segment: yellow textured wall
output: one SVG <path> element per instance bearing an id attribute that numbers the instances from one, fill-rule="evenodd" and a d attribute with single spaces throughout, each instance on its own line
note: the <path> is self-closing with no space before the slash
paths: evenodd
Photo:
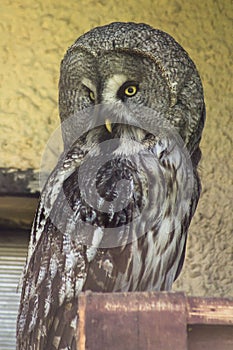
<path id="1" fill-rule="evenodd" d="M 144 22 L 168 32 L 187 50 L 197 65 L 204 84 L 207 110 L 207 120 L 202 142 L 203 158 L 201 166 L 201 174 L 203 185 L 202 197 L 190 231 L 185 265 L 184 269 L 174 288 L 196 295 L 233 295 L 233 258 L 232 191 L 232 78 L 231 73 L 232 63 L 230 55 L 232 50 L 232 8 L 230 0 L 178 0 L 174 1 L 168 0 L 89 1 L 81 0 L 41 0 L 35 1 L 29 0 L 13 1 L 1 0 L 0 9 L 0 44 L 1 48 L 0 63 L 0 134 L 1 152 L 0 167 L 17 167 L 21 169 L 32 168 L 39 169 L 42 152 L 51 133 L 59 123 L 57 105 L 57 88 L 60 61 L 65 51 L 79 35 L 93 27 L 115 21 L 129 21 Z"/>

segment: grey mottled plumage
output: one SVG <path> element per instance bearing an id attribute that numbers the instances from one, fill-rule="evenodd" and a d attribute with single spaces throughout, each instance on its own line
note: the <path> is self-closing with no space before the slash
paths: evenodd
<path id="1" fill-rule="evenodd" d="M 80 292 L 88 289 L 105 292 L 125 291 L 170 290 L 182 267 L 188 228 L 196 208 L 200 193 L 200 184 L 197 168 L 201 155 L 199 145 L 205 118 L 205 108 L 201 81 L 194 64 L 188 55 L 174 39 L 167 34 L 144 24 L 126 23 L 114 23 L 96 28 L 81 36 L 68 50 L 61 64 L 61 73 L 59 87 L 59 103 L 64 145 L 64 151 L 43 190 L 32 229 L 28 257 L 25 269 L 17 327 L 17 349 L 77 349 L 75 339 L 77 300 Z"/>

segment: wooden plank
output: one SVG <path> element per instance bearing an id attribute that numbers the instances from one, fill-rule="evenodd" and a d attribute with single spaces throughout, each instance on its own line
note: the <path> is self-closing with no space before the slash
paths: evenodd
<path id="1" fill-rule="evenodd" d="M 233 350 L 233 326 L 213 325 L 196 325 L 188 327 L 188 350 Z"/>
<path id="2" fill-rule="evenodd" d="M 6 196 L 0 196 L 0 227 L 16 228 L 21 229 L 30 229 L 36 210 L 38 203 L 38 198 L 30 197 Z"/>
<path id="3" fill-rule="evenodd" d="M 219 298 L 209 298 L 191 297 L 187 297 L 187 323 L 191 325 L 197 324 L 229 325 L 233 325 L 233 300 L 224 298 L 225 299 Z"/>
<path id="4" fill-rule="evenodd" d="M 154 350 L 158 349 L 169 350 L 177 349 L 182 350 L 207 350 L 211 349 L 220 350 L 228 350 L 233 349 L 233 300 L 218 298 L 206 298 L 186 297 L 181 293 L 158 293 L 154 292 L 134 293 L 105 293 L 107 294 L 86 292 L 80 294 L 78 311 L 79 315 L 78 346 L 79 350 L 89 349 L 96 350 L 102 349 L 121 350 Z"/>
<path id="5" fill-rule="evenodd" d="M 36 209 L 38 201 L 39 195 L 39 172 L 32 169 L 23 170 L 10 168 L 0 168 L 0 227 L 8 228 L 25 229 L 30 229 Z"/>
<path id="6" fill-rule="evenodd" d="M 79 317 L 78 350 L 90 349 L 133 350 L 150 350 L 161 349 L 166 350 L 183 349 L 187 349 L 186 316 L 185 296 L 181 293 L 152 293 L 148 292 L 142 293 L 106 293 L 106 294 L 86 292 L 81 294 L 79 298 L 79 305 L 78 309 Z"/>

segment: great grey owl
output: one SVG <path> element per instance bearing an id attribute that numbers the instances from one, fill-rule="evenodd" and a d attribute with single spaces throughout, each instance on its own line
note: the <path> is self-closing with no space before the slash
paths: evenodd
<path id="1" fill-rule="evenodd" d="M 170 290 L 182 267 L 188 229 L 199 199 L 201 187 L 197 169 L 201 156 L 199 145 L 205 120 L 205 108 L 201 81 L 195 65 L 181 46 L 169 35 L 146 24 L 126 23 L 114 23 L 95 28 L 80 37 L 68 50 L 62 62 L 59 86 L 59 103 L 64 149 L 42 192 L 32 229 L 27 262 L 25 267 L 20 307 L 17 324 L 17 349 L 76 349 L 77 305 L 79 293 L 86 290 L 104 292 Z"/>

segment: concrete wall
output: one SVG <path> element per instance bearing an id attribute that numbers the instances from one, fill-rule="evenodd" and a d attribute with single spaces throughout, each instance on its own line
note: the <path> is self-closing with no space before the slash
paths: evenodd
<path id="1" fill-rule="evenodd" d="M 40 168 L 41 157 L 48 138 L 59 123 L 57 105 L 57 88 L 60 61 L 65 51 L 79 35 L 93 27 L 115 21 L 128 21 L 145 22 L 170 33 L 189 53 L 199 69 L 204 85 L 207 110 L 207 120 L 202 142 L 203 158 L 200 169 L 203 185 L 202 197 L 190 231 L 185 266 L 181 275 L 175 285 L 176 290 L 185 290 L 188 294 L 220 296 L 233 295 L 233 251 L 232 202 L 232 79 L 231 71 L 232 61 L 230 56 L 232 49 L 232 36 L 231 25 L 232 9 L 230 0 L 178 0 L 174 1 L 166 0 L 91 1 L 79 0 L 40 0 L 36 1 L 26 0 L 16 1 L 2 0 L 0 6 L 0 44 L 1 48 L 0 63 L 0 133 L 1 152 L 0 167 L 14 167 L 22 169 L 33 168 Z"/>

